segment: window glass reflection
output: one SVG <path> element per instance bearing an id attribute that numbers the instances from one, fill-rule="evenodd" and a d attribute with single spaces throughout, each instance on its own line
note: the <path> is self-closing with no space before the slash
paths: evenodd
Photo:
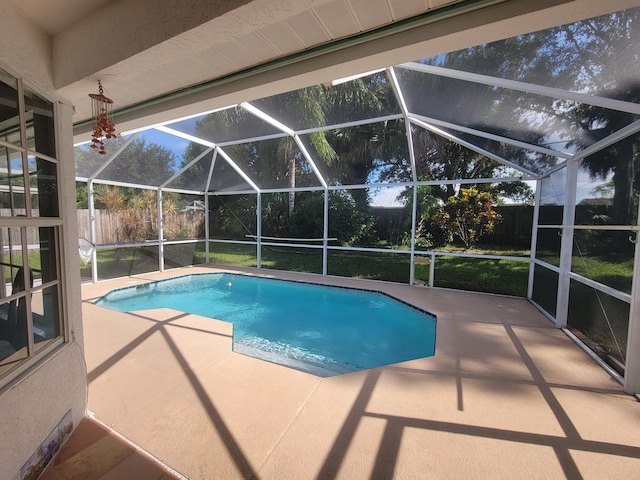
<path id="1" fill-rule="evenodd" d="M 20 152 L 7 147 L 0 146 L 0 216 L 17 216 L 26 214 L 25 205 L 24 180 L 22 165 L 22 156 Z"/>
<path id="2" fill-rule="evenodd" d="M 581 160 L 578 175 L 578 187 L 576 193 L 576 224 L 585 225 L 631 225 L 637 223 L 637 177 L 634 173 L 637 164 L 638 150 L 640 143 L 640 133 L 625 138 L 611 146 Z M 606 118 L 605 124 L 615 124 L 617 117 Z"/>
<path id="3" fill-rule="evenodd" d="M 55 139 L 54 124 L 53 103 L 40 96 L 27 87 L 24 88 L 25 104 L 25 114 L 27 130 L 27 147 L 40 153 L 47 155 L 51 157 L 55 157 Z"/>
<path id="4" fill-rule="evenodd" d="M 539 265 L 534 265 L 534 284 L 532 298 L 535 302 L 551 315 L 555 316 L 556 313 L 557 301 L 558 281 L 559 275 L 555 272 Z"/>
<path id="5" fill-rule="evenodd" d="M 554 173 L 547 177 L 543 178 L 540 184 L 541 191 L 540 196 L 539 225 L 558 225 L 562 224 L 563 218 L 563 209 L 565 202 L 566 176 L 566 168 Z"/>
<path id="6" fill-rule="evenodd" d="M 0 139 L 9 143 L 16 145 L 21 145 L 21 139 L 18 100 L 17 83 L 16 79 L 11 76 L 0 68 Z"/>
<path id="7" fill-rule="evenodd" d="M 629 304 L 572 279 L 570 287 L 568 317 L 568 326 L 586 343 L 606 361 L 621 373 L 625 363 L 629 318 Z"/>
<path id="8" fill-rule="evenodd" d="M 58 279 L 58 268 L 56 252 L 56 227 L 27 227 L 27 236 L 29 247 L 29 266 L 33 272 L 34 278 L 38 279 L 42 284 Z"/>
<path id="9" fill-rule="evenodd" d="M 32 298 L 33 338 L 36 349 L 46 345 L 48 341 L 53 339 L 61 335 L 61 330 L 59 308 L 59 299 L 58 284 L 33 293 Z"/>
<path id="10" fill-rule="evenodd" d="M 30 277 L 26 277 L 22 264 L 22 237 L 20 228 L 1 228 L 0 233 L 0 246 L 2 254 L 0 265 L 0 274 L 3 280 L 0 289 L 0 365 L 9 364 L 15 361 L 27 357 L 26 293 L 25 282 L 31 282 Z M 10 300 L 4 300 L 8 297 L 23 294 Z"/>
<path id="11" fill-rule="evenodd" d="M 32 212 L 32 216 L 49 217 L 59 217 L 57 173 L 57 164 L 38 157 L 30 156 L 28 161 L 29 169 L 29 176 Z"/>
<path id="12" fill-rule="evenodd" d="M 209 238 L 216 239 L 248 241 L 255 240 L 255 235 L 257 235 L 257 220 L 256 216 L 257 206 L 257 195 L 221 195 L 219 196 L 211 196 L 209 202 Z"/>
<path id="13" fill-rule="evenodd" d="M 542 261 L 556 266 L 560 266 L 561 235 L 561 231 L 554 228 L 540 228 L 537 235 L 536 250 L 536 258 Z"/>

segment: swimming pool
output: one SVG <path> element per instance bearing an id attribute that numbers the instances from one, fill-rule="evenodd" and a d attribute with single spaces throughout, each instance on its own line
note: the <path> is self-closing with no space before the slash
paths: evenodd
<path id="1" fill-rule="evenodd" d="M 329 376 L 435 355 L 436 316 L 430 313 L 399 301 L 383 293 L 371 291 L 226 273 L 205 273 L 188 275 L 111 291 L 96 301 L 97 305 L 125 312 L 157 308 L 169 308 L 233 323 L 233 351 L 302 370 L 321 376 Z"/>

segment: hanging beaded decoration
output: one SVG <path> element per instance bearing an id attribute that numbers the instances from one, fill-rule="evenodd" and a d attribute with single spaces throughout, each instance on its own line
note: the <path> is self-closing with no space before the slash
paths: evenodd
<path id="1" fill-rule="evenodd" d="M 92 104 L 93 130 L 91 148 L 99 149 L 99 154 L 106 154 L 104 143 L 104 139 L 109 139 L 116 138 L 115 126 L 112 120 L 112 111 L 113 101 L 103 94 L 103 88 L 100 81 L 98 81 L 99 89 L 99 94 L 89 94 Z"/>

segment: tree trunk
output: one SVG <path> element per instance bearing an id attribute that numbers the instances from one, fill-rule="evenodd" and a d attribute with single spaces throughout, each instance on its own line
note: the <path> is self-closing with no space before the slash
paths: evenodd
<path id="1" fill-rule="evenodd" d="M 613 176 L 614 192 L 612 211 L 612 218 L 613 224 L 620 225 L 631 225 L 632 221 L 632 197 L 634 178 L 634 162 L 633 143 L 631 139 L 620 141 L 617 162 Z"/>
<path id="2" fill-rule="evenodd" d="M 293 155 L 289 160 L 288 172 L 289 174 L 289 188 L 295 188 L 296 184 L 296 171 L 295 158 Z M 290 191 L 288 197 L 288 205 L 289 217 L 292 217 L 295 206 L 295 192 Z"/>

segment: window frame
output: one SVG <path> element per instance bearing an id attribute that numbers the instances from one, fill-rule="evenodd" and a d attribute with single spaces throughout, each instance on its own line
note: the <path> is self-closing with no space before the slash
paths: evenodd
<path id="1" fill-rule="evenodd" d="M 12 150 L 20 155 L 24 189 L 25 215 L 17 214 L 13 210 L 10 216 L 0 216 L 0 230 L 19 229 L 21 237 L 20 254 L 22 265 L 29 265 L 29 249 L 27 231 L 34 229 L 52 228 L 51 236 L 54 244 L 49 254 L 55 257 L 54 278 L 45 282 L 32 286 L 27 273 L 24 291 L 14 292 L 0 299 L 0 305 L 8 305 L 26 297 L 25 311 L 27 335 L 26 356 L 6 363 L 0 363 L 0 389 L 12 382 L 70 341 L 71 336 L 68 322 L 64 267 L 63 242 L 64 235 L 62 207 L 59 154 L 60 150 L 59 125 L 59 105 L 33 85 L 26 83 L 26 87 L 30 93 L 35 94 L 51 104 L 52 125 L 49 134 L 53 136 L 49 141 L 53 141 L 56 158 L 37 151 L 36 145 L 29 146 L 27 135 L 27 103 L 25 97 L 25 83 L 22 77 L 0 63 L 1 70 L 16 81 L 20 137 L 20 145 L 6 141 L 0 137 L 0 148 Z M 34 216 L 32 192 L 34 188 L 30 185 L 29 159 L 41 159 L 55 165 L 55 193 L 51 198 L 56 202 L 55 209 L 56 216 Z M 45 291 L 54 288 L 57 299 L 53 311 L 53 337 L 40 342 L 35 342 L 32 305 L 35 296 L 41 295 L 44 309 Z M 12 279 L 14 275 L 14 267 L 10 265 Z M 0 360 L 3 362 L 14 354 Z M 7 292 L 3 288 L 2 295 Z"/>

